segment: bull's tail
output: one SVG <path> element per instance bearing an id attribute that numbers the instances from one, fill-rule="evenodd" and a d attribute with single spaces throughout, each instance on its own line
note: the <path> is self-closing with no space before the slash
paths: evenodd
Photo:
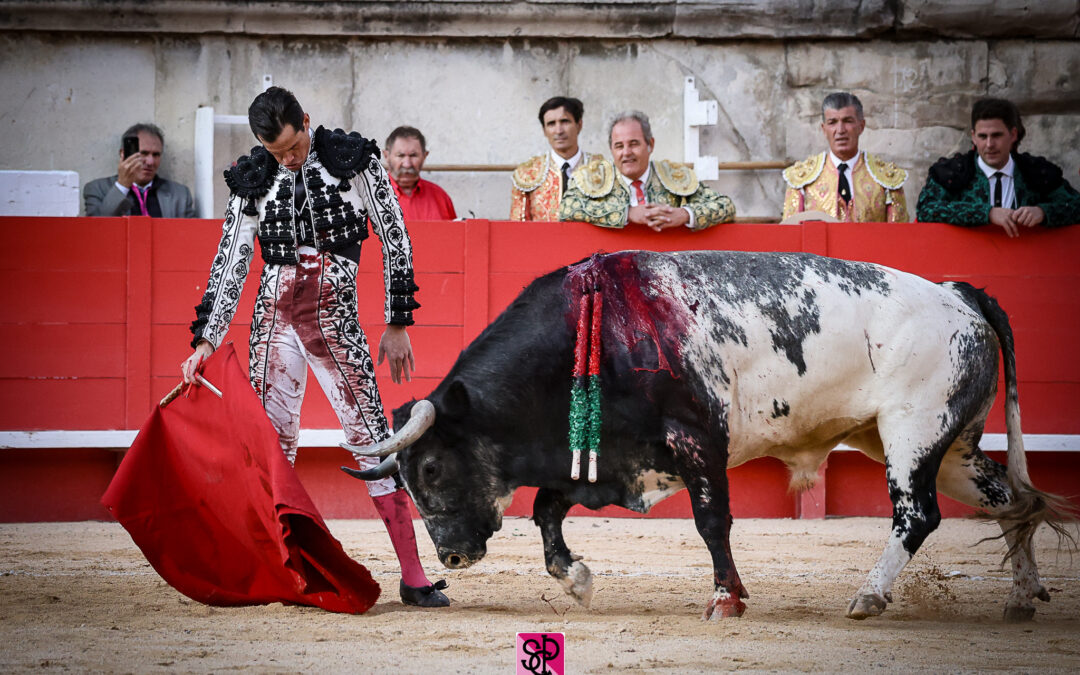
<path id="1" fill-rule="evenodd" d="M 1076 508 L 1065 498 L 1042 491 L 1033 486 L 1029 475 L 1023 439 L 1018 394 L 1014 340 L 1008 316 L 995 299 L 984 291 L 965 283 L 953 283 L 954 289 L 970 303 L 975 305 L 997 336 L 1001 347 L 1005 379 L 1005 413 L 1007 436 L 1007 477 L 1013 496 L 1012 502 L 1005 510 L 994 515 L 992 520 L 1012 522 L 1011 531 L 1015 534 L 1005 558 L 1013 557 L 1019 547 L 1029 549 L 1033 535 L 1040 524 L 1045 522 L 1056 532 L 1062 541 L 1066 540 L 1075 548 L 1075 540 L 1067 525 L 1077 523 Z"/>

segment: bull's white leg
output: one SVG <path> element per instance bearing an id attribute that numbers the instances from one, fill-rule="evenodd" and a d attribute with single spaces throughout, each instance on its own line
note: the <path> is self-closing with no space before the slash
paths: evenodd
<path id="1" fill-rule="evenodd" d="M 902 539 L 893 528 L 883 553 L 863 584 L 849 604 L 846 615 L 850 618 L 861 619 L 879 615 L 885 610 L 887 603 L 892 601 L 892 585 L 896 578 L 912 557 L 905 548 Z"/>
<path id="2" fill-rule="evenodd" d="M 952 449 L 943 460 L 938 478 L 938 489 L 958 501 L 986 511 L 993 517 L 1013 504 L 1014 496 L 1008 483 L 1005 467 L 991 460 L 977 448 L 963 446 Z M 1006 602 L 1004 613 L 1007 621 L 1029 621 L 1035 614 L 1034 598 L 1049 601 L 1049 594 L 1041 583 L 1030 541 L 1021 542 L 1015 529 L 1019 522 L 999 518 L 998 522 L 1010 551 L 1015 551 L 1010 559 L 1013 576 L 1013 585 Z"/>
<path id="3" fill-rule="evenodd" d="M 1035 615 L 1034 597 L 1047 602 L 1051 600 L 1048 591 L 1042 586 L 1033 553 L 1033 548 L 1030 540 L 1026 542 L 1018 542 L 1019 537 L 1013 528 L 1020 523 L 999 519 L 999 524 L 1005 535 L 1006 543 L 1014 552 L 1010 558 L 1013 575 L 1013 585 L 1004 610 L 1005 620 L 1011 622 L 1022 622 L 1031 620 Z"/>
<path id="4" fill-rule="evenodd" d="M 847 614 L 848 618 L 861 619 L 881 614 L 892 599 L 892 587 L 895 580 L 927 537 L 938 525 L 940 520 L 935 483 L 936 462 L 934 456 L 940 457 L 955 438 L 955 434 L 936 438 L 919 438 L 919 433 L 927 425 L 914 423 L 920 421 L 920 416 L 908 414 L 900 420 L 879 420 L 879 427 L 886 451 L 886 469 L 890 499 L 893 505 L 892 528 L 884 551 L 855 597 L 849 604 Z M 902 443 L 890 442 L 892 438 L 901 439 Z"/>

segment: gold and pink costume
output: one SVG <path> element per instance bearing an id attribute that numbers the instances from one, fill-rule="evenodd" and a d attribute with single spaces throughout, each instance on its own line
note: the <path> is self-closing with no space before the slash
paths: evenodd
<path id="1" fill-rule="evenodd" d="M 826 151 L 794 164 L 783 171 L 784 179 L 788 186 L 783 205 L 783 219 L 804 211 L 821 211 L 845 222 L 909 222 L 903 187 L 907 177 L 907 171 L 874 155 L 860 151 L 850 169 L 852 198 L 848 203 L 839 197 L 839 173 Z"/>
<path id="2" fill-rule="evenodd" d="M 541 221 L 556 222 L 563 190 L 560 166 L 552 161 L 550 151 L 543 154 L 535 156 L 518 166 L 512 174 L 512 198 L 510 220 L 525 221 Z M 578 166 L 585 164 L 599 156 L 585 151 Z"/>

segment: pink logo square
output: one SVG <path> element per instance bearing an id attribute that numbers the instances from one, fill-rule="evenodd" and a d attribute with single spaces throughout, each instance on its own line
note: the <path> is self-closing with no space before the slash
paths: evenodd
<path id="1" fill-rule="evenodd" d="M 517 633 L 516 644 L 516 675 L 564 675 L 564 633 Z"/>

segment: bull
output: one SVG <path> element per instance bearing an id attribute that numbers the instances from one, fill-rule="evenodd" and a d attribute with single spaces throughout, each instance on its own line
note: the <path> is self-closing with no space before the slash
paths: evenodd
<path id="1" fill-rule="evenodd" d="M 1067 502 L 1031 486 L 1023 447 L 1013 337 L 1007 316 L 992 297 L 964 282 L 936 283 L 880 265 L 794 253 L 628 251 L 592 257 L 537 279 L 461 353 L 448 375 L 427 397 L 394 410 L 395 435 L 377 446 L 350 449 L 386 458 L 375 470 L 349 472 L 366 480 L 398 470 L 446 567 L 463 569 L 481 560 L 516 487 L 537 487 L 532 517 L 542 534 L 546 568 L 575 600 L 587 607 L 592 594 L 591 572 L 563 541 L 562 522 L 573 503 L 596 509 L 613 504 L 641 512 L 681 489 L 688 489 L 695 523 L 713 559 L 713 592 L 704 609 L 704 619 L 741 616 L 748 594 L 735 568 L 729 543 L 731 520 L 726 470 L 756 457 L 776 457 L 787 465 L 793 490 L 812 486 L 828 453 L 841 442 L 884 464 L 893 511 L 891 531 L 882 554 L 845 611 L 854 620 L 881 614 L 892 599 L 893 581 L 939 523 L 938 490 L 1000 523 L 1014 580 L 1003 611 L 1007 621 L 1031 620 L 1035 598 L 1050 600 L 1033 560 L 1032 534 L 1043 521 L 1061 531 L 1071 516 Z M 991 461 L 978 445 L 997 391 L 999 353 L 1004 357 L 1008 466 Z M 596 438 L 589 479 L 580 473 L 567 444 L 591 421 Z M 592 364 L 599 405 L 570 414 L 580 401 L 571 384 L 584 359 Z"/>

